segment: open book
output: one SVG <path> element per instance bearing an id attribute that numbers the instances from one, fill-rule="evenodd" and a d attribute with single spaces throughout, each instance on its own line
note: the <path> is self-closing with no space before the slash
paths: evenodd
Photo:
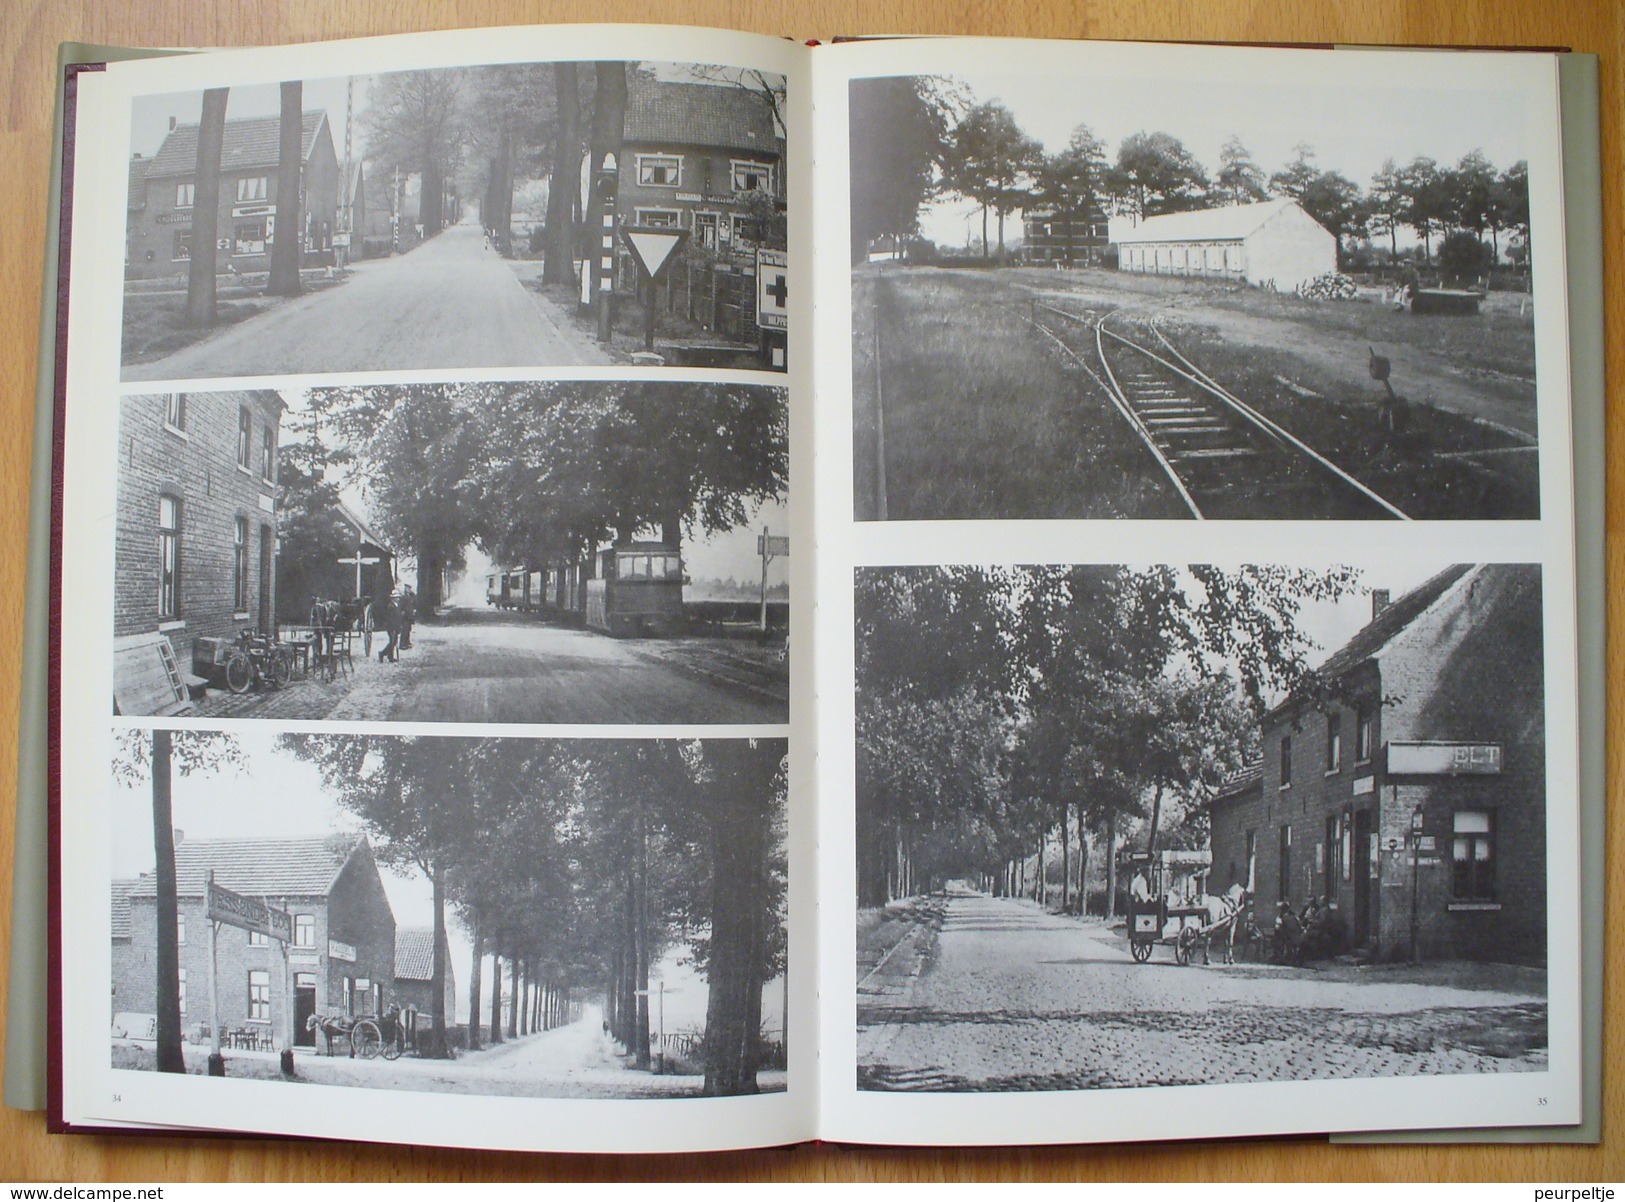
<path id="1" fill-rule="evenodd" d="M 55 694 L 53 1120 L 66 1129 L 214 1130 L 523 1149 L 650 1151 L 802 1142 L 1019 1143 L 1451 1128 L 1573 1128 L 1583 1115 L 1582 845 L 1597 749 L 1582 741 L 1587 556 L 1599 462 L 1576 437 L 1600 413 L 1584 239 L 1595 207 L 1595 83 L 1570 56 L 934 40 L 808 47 L 714 30 L 580 27 L 452 33 L 109 63 L 71 73 L 64 166 Z"/>

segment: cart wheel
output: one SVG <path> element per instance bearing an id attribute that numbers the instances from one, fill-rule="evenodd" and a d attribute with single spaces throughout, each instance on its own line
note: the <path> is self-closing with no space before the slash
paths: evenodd
<path id="1" fill-rule="evenodd" d="M 226 662 L 224 672 L 227 687 L 233 694 L 241 694 L 247 691 L 253 683 L 254 673 L 252 661 L 246 652 L 238 650 L 232 653 Z"/>
<path id="2" fill-rule="evenodd" d="M 1176 961 L 1183 966 L 1192 962 L 1199 939 L 1196 929 L 1187 925 L 1181 929 L 1175 947 Z"/>
<path id="3" fill-rule="evenodd" d="M 368 1019 L 356 1025 L 352 1032 L 352 1038 L 356 1054 L 363 1059 L 371 1059 L 377 1056 L 382 1044 L 379 1028 Z"/>
<path id="4" fill-rule="evenodd" d="M 370 659 L 372 652 L 374 625 L 372 606 L 368 605 L 364 611 L 362 621 L 364 655 Z"/>
<path id="5" fill-rule="evenodd" d="M 386 1060 L 392 1061 L 398 1058 L 401 1054 L 402 1050 L 399 1038 L 398 1037 L 382 1043 L 382 1054 Z"/>
<path id="6" fill-rule="evenodd" d="M 1131 954 L 1134 961 L 1138 963 L 1145 963 L 1150 959 L 1153 949 L 1153 944 L 1148 941 L 1131 941 Z"/>
<path id="7" fill-rule="evenodd" d="M 279 649 L 271 653 L 267 667 L 267 675 L 273 687 L 280 689 L 289 683 L 292 673 L 291 655 L 286 651 Z"/>

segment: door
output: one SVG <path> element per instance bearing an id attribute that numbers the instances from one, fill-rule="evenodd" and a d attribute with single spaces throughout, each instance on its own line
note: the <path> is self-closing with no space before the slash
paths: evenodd
<path id="1" fill-rule="evenodd" d="M 274 627 L 274 619 L 272 611 L 273 591 L 273 568 L 274 536 L 269 526 L 263 524 L 260 529 L 259 568 L 258 628 L 263 632 L 270 632 Z"/>
<path id="2" fill-rule="evenodd" d="M 1370 936 L 1371 926 L 1369 913 L 1371 896 L 1370 881 L 1372 863 L 1371 854 L 1372 812 L 1366 808 L 1355 812 L 1352 850 L 1353 892 L 1352 936 L 1355 947 L 1365 944 Z"/>
<path id="3" fill-rule="evenodd" d="M 314 1047 L 316 1040 L 315 1031 L 308 1029 L 308 1021 L 316 1012 L 316 992 L 314 975 L 309 973 L 296 973 L 294 980 L 295 1006 L 294 1013 L 294 1042 L 296 1046 Z"/>

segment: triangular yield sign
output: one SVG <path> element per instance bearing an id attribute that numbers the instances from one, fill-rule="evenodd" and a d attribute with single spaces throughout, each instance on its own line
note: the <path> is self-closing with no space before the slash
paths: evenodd
<path id="1" fill-rule="evenodd" d="M 647 275 L 652 278 L 657 276 L 668 259 L 685 238 L 687 231 L 675 230 L 624 227 L 622 232 L 625 240 Z"/>

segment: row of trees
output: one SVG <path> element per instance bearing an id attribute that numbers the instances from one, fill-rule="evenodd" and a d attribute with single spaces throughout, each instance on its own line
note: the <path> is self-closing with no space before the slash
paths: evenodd
<path id="1" fill-rule="evenodd" d="M 1451 166 L 1421 155 L 1404 164 L 1390 158 L 1364 187 L 1337 171 L 1319 166 L 1313 146 L 1298 144 L 1292 160 L 1268 175 L 1238 136 L 1226 141 L 1213 174 L 1171 133 L 1141 131 L 1124 138 L 1112 159 L 1105 144 L 1085 123 L 1076 127 L 1066 146 L 1052 154 L 1021 129 L 1013 113 L 996 100 L 976 103 L 963 86 L 941 77 L 917 76 L 854 81 L 851 87 L 852 252 L 856 262 L 875 238 L 888 234 L 902 241 L 917 234 L 920 208 L 936 195 L 955 194 L 981 208 L 983 256 L 990 252 L 989 214 L 996 218 L 998 252 L 1004 254 L 1006 216 L 1036 206 L 1085 227 L 1107 212 L 1139 218 L 1291 197 L 1333 233 L 1342 249 L 1360 240 L 1386 237 L 1396 258 L 1400 229 L 1412 230 L 1430 261 L 1435 238 L 1460 230 L 1490 241 L 1494 260 L 1500 260 L 1502 234 L 1518 237 L 1509 252 L 1526 255 L 1529 229 L 1527 163 L 1520 161 L 1500 170 L 1476 149 Z"/>
<path id="2" fill-rule="evenodd" d="M 346 542 L 337 512 L 336 468 L 350 472 L 367 487 L 372 517 L 397 550 L 417 556 L 419 594 L 427 607 L 438 603 L 443 570 L 459 567 L 467 546 L 476 544 L 497 563 L 572 562 L 591 575 L 595 550 L 607 541 L 628 541 L 644 528 L 658 527 L 668 545 L 677 547 L 684 531 L 713 533 L 737 527 L 748 519 L 753 506 L 783 494 L 788 480 L 788 420 L 783 390 L 746 385 L 617 381 L 361 387 L 312 391 L 283 454 L 285 554 L 336 559 Z"/>
<path id="3" fill-rule="evenodd" d="M 329 790 L 362 824 L 381 862 L 421 873 L 432 885 L 435 929 L 430 1054 L 444 1054 L 446 1039 L 444 934 L 449 916 L 456 914 L 472 937 L 475 967 L 468 985 L 468 1045 L 502 1041 L 502 966 L 507 965 L 511 1006 L 507 1035 L 562 1020 L 582 995 L 601 995 L 614 1034 L 645 1069 L 651 1061 L 648 991 L 650 968 L 676 940 L 689 944 L 708 981 L 704 1092 L 718 1095 L 756 1092 L 763 985 L 784 968 L 786 746 L 782 740 L 592 741 L 285 735 L 281 748 L 316 766 Z M 247 768 L 241 749 L 223 735 L 161 731 L 129 735 L 121 748 L 121 770 L 128 780 L 151 775 L 158 895 L 158 1067 L 182 1072 L 175 942 L 175 889 L 170 797 L 171 773 Z M 495 971 L 486 1001 L 481 965 L 488 954 Z"/>
<path id="4" fill-rule="evenodd" d="M 1021 888 L 1021 863 L 1059 834 L 1066 905 L 1074 836 L 1080 884 L 1098 847 L 1105 854 L 1108 906 L 1115 896 L 1115 852 L 1131 829 L 1153 851 L 1164 841 L 1200 846 L 1207 840 L 1206 804 L 1223 780 L 1257 755 L 1257 721 L 1270 697 L 1293 693 L 1313 701 L 1325 687 L 1307 663 L 1314 646 L 1297 622 L 1304 604 L 1341 595 L 1356 585 L 1352 569 L 1309 570 L 1270 566 L 1224 569 L 1077 567 L 865 570 L 857 575 L 857 746 L 858 904 L 875 905 L 959 879 L 979 881 L 1002 893 Z"/>

